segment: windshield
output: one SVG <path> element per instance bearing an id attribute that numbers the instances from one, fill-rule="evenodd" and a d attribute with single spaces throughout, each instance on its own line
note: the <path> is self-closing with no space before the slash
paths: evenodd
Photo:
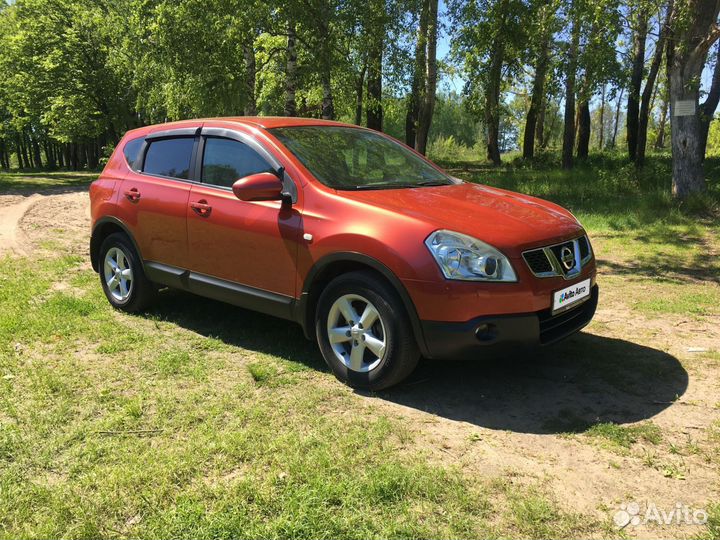
<path id="1" fill-rule="evenodd" d="M 371 131 L 349 127 L 321 126 L 304 126 L 269 129 L 269 131 L 283 143 L 323 185 L 341 190 L 386 189 L 455 184 L 453 180 L 399 143 Z"/>

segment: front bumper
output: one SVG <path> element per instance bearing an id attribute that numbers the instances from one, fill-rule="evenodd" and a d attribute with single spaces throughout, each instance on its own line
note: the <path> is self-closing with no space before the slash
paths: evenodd
<path id="1" fill-rule="evenodd" d="M 590 322 L 596 310 L 599 293 L 598 285 L 593 285 L 590 297 L 578 306 L 553 316 L 550 309 L 529 313 L 513 315 L 483 316 L 464 322 L 420 321 L 429 358 L 446 359 L 475 358 L 485 350 L 499 351 L 525 346 L 549 345 L 576 333 Z"/>

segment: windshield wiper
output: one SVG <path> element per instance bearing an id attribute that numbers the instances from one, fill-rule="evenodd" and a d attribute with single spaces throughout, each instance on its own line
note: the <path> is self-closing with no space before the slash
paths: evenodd
<path id="1" fill-rule="evenodd" d="M 429 180 L 418 183 L 417 185 L 425 187 L 432 186 L 440 186 L 453 185 L 453 184 L 448 182 L 435 180 Z"/>
<path id="2" fill-rule="evenodd" d="M 382 184 L 369 184 L 357 185 L 352 189 L 359 190 L 387 189 L 396 189 L 411 188 L 418 187 L 419 184 L 399 183 L 384 183 Z"/>
<path id="3" fill-rule="evenodd" d="M 423 187 L 442 186 L 453 185 L 450 183 L 434 180 L 428 180 L 423 182 L 413 183 L 393 183 L 371 184 L 356 185 L 351 189 L 358 190 L 388 189 L 399 189 Z"/>

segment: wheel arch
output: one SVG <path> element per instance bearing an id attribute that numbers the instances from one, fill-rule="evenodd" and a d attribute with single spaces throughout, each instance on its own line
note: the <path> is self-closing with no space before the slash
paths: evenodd
<path id="1" fill-rule="evenodd" d="M 399 297 L 410 319 L 414 337 L 423 356 L 427 354 L 427 350 L 420 320 L 411 297 L 398 277 L 384 264 L 376 259 L 361 253 L 353 252 L 340 252 L 324 256 L 313 264 L 305 279 L 299 300 L 296 305 L 296 319 L 301 325 L 307 338 L 312 340 L 314 333 L 314 324 L 317 302 L 323 290 L 334 278 L 351 271 L 367 270 L 377 275 L 392 287 Z"/>
<path id="2" fill-rule="evenodd" d="M 111 216 L 107 216 L 98 220 L 95 224 L 91 233 L 90 246 L 90 257 L 93 270 L 99 271 L 99 264 L 98 257 L 100 248 L 105 238 L 112 234 L 120 232 L 125 234 L 129 239 L 139 257 L 140 263 L 144 268 L 144 262 L 138 246 L 133 236 L 126 225 L 119 219 Z"/>

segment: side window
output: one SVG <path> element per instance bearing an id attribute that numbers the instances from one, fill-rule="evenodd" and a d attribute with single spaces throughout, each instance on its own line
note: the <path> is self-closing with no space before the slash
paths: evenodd
<path id="1" fill-rule="evenodd" d="M 271 171 L 273 169 L 264 158 L 246 144 L 233 140 L 214 137 L 207 137 L 205 144 L 202 169 L 202 182 L 219 186 L 230 187 L 236 180 L 255 173 Z"/>
<path id="2" fill-rule="evenodd" d="M 158 175 L 183 179 L 189 178 L 189 169 L 193 149 L 194 141 L 193 137 L 181 137 L 177 138 L 160 139 L 151 142 L 146 153 L 143 172 Z"/>
<path id="3" fill-rule="evenodd" d="M 129 141 L 124 145 L 123 152 L 127 163 L 130 168 L 134 170 L 139 157 L 139 153 L 142 147 L 144 140 L 143 136 Z"/>

